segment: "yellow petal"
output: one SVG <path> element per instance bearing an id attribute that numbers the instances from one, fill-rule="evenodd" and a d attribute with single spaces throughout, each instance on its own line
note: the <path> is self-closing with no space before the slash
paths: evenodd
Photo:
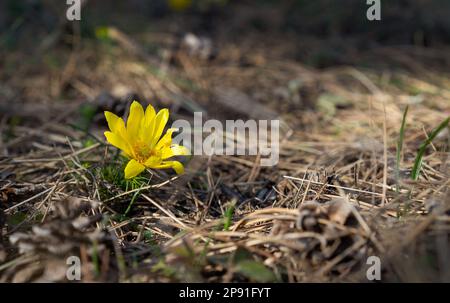
<path id="1" fill-rule="evenodd" d="M 162 161 L 161 162 L 161 157 L 156 156 L 152 156 L 148 158 L 145 163 L 144 163 L 146 167 L 151 168 L 156 168 L 154 167 L 160 165 Z"/>
<path id="2" fill-rule="evenodd" d="M 185 156 L 190 155 L 190 151 L 186 147 L 179 145 L 175 144 L 170 147 L 166 147 L 161 150 L 161 158 L 163 159 L 167 159 L 176 156 Z"/>
<path id="3" fill-rule="evenodd" d="M 131 160 L 130 160 L 125 169 L 125 177 L 126 179 L 130 179 L 138 175 L 144 171 L 145 168 L 146 167 L 135 160 L 133 159 Z"/>
<path id="4" fill-rule="evenodd" d="M 129 143 L 129 139 L 127 134 L 124 120 L 111 112 L 105 111 L 105 116 L 107 120 L 108 124 L 108 125 L 112 133 L 119 137 L 118 139 L 126 142 L 125 146 L 121 145 L 124 147 L 117 147 L 121 149 L 125 148 L 128 155 L 128 156 L 132 154 L 132 149 L 130 144 Z M 114 141 L 118 141 L 113 139 L 112 139 Z"/>
<path id="5" fill-rule="evenodd" d="M 123 124 L 124 127 L 124 122 L 122 118 L 119 117 L 113 113 L 109 112 L 110 111 L 106 111 L 104 112 L 107 122 L 108 122 L 108 126 L 111 132 L 115 133 L 116 132 L 121 128 L 122 124 Z"/>
<path id="6" fill-rule="evenodd" d="M 112 132 L 106 131 L 104 134 L 106 138 L 109 143 L 117 148 L 121 149 L 129 158 L 132 154 L 132 152 L 127 141 L 123 139 L 120 135 L 117 134 Z"/>
<path id="7" fill-rule="evenodd" d="M 130 140 L 136 140 L 138 137 L 139 130 L 141 126 L 141 123 L 144 117 L 144 111 L 142 106 L 139 102 L 135 101 L 133 101 L 132 105 L 131 103 L 130 111 L 127 122 L 127 133 L 129 137 Z"/>
<path id="8" fill-rule="evenodd" d="M 154 167 L 152 167 L 156 169 L 173 168 L 177 174 L 183 174 L 184 172 L 184 168 L 183 164 L 178 161 L 165 161 L 161 162 L 161 164 Z"/>
<path id="9" fill-rule="evenodd" d="M 149 123 L 155 118 L 156 114 L 155 110 L 152 105 L 148 105 L 145 112 L 145 119 L 147 123 Z"/>
<path id="10" fill-rule="evenodd" d="M 145 112 L 144 119 L 142 120 L 142 124 L 140 129 L 139 132 L 139 137 L 141 141 L 148 143 L 150 143 L 155 127 L 155 119 L 156 113 L 153 107 L 154 106 L 148 105 Z"/>
<path id="11" fill-rule="evenodd" d="M 158 142 L 155 147 L 156 150 L 162 149 L 162 148 L 170 146 L 172 141 L 172 133 L 178 129 L 175 128 L 169 128 L 166 133 Z"/>
<path id="12" fill-rule="evenodd" d="M 159 140 L 162 134 L 167 123 L 169 117 L 169 113 L 168 109 L 163 109 L 158 112 L 158 113 L 155 118 L 155 129 L 150 139 L 150 147 L 154 147 Z"/>

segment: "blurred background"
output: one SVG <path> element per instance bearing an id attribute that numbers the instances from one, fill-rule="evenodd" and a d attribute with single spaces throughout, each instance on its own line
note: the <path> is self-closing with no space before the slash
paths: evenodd
<path id="1" fill-rule="evenodd" d="M 409 76 L 445 81 L 438 73 L 447 73 L 449 64 L 448 47 L 450 40 L 450 3 L 445 0 L 408 0 L 382 1 L 380 21 L 368 21 L 366 15 L 369 5 L 360 0 L 279 1 L 183 0 L 82 1 L 81 21 L 68 21 L 65 14 L 68 7 L 64 1 L 32 0 L 15 1 L 5 0 L 0 3 L 0 56 L 1 71 L 0 104 L 24 102 L 52 103 L 56 100 L 77 102 L 86 101 L 96 106 L 111 107 L 115 105 L 110 99 L 130 99 L 130 95 L 174 109 L 186 109 L 189 115 L 196 110 L 208 111 L 211 116 L 224 115 L 224 108 L 234 114 L 247 114 L 252 101 L 265 106 L 255 107 L 256 115 L 271 116 L 289 112 L 299 113 L 331 106 L 331 112 L 343 96 L 319 102 L 320 96 L 327 92 L 336 95 L 337 86 L 355 89 L 362 84 L 350 84 L 346 76 L 326 88 L 319 71 L 355 67 L 378 76 L 378 82 L 390 84 L 391 89 L 400 89 L 420 98 L 432 88 Z M 241 113 L 236 113 L 236 103 L 242 106 Z M 298 116 L 292 123 L 299 121 Z"/>
<path id="2" fill-rule="evenodd" d="M 5 0 L 0 3 L 1 59 L 3 73 L 14 71 L 30 61 L 45 69 L 63 68 L 66 59 L 56 53 L 75 46 L 71 35 L 75 32 L 81 41 L 77 46 L 83 49 L 89 46 L 96 47 L 97 56 L 108 56 L 97 47 L 104 47 L 108 43 L 106 27 L 113 26 L 136 39 L 142 49 L 156 60 L 167 60 L 165 54 L 178 50 L 188 32 L 194 34 L 189 46 L 196 49 L 199 55 L 210 58 L 214 56 L 238 56 L 242 64 L 257 64 L 258 58 L 291 60 L 314 67 L 323 68 L 339 65 L 359 64 L 366 67 L 395 68 L 391 61 L 373 60 L 364 55 L 376 49 L 387 58 L 392 57 L 382 52 L 389 46 L 402 46 L 405 50 L 441 49 L 450 42 L 450 3 L 445 0 L 406 0 L 382 1 L 382 20 L 369 22 L 366 17 L 367 4 L 360 0 L 335 1 L 331 0 L 308 1 L 296 0 L 273 1 L 269 0 L 253 1 L 211 0 L 158 0 L 104 1 L 92 0 L 84 1 L 80 21 L 70 22 L 65 19 L 67 6 L 64 1 L 34 0 L 13 1 Z M 17 62 L 6 56 L 19 52 L 28 59 Z M 234 53 L 230 55 L 229 45 L 240 46 Z M 432 68 L 442 67 L 439 61 Z"/>

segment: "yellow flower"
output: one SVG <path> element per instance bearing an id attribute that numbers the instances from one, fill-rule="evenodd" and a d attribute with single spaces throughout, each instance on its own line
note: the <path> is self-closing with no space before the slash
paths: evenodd
<path id="1" fill-rule="evenodd" d="M 111 112 L 105 111 L 105 116 L 110 130 L 104 133 L 107 140 L 110 144 L 120 149 L 126 157 L 130 159 L 125 169 L 125 178 L 130 179 L 140 174 L 147 168 L 158 169 L 173 168 L 177 174 L 182 174 L 184 170 L 183 164 L 177 161 L 166 160 L 175 156 L 185 155 L 189 155 L 189 150 L 182 146 L 176 144 L 172 144 L 172 134 L 176 129 L 170 128 L 162 138 L 161 137 L 169 117 L 169 113 L 168 109 L 162 109 L 156 114 L 154 109 L 150 104 L 145 111 L 139 102 L 135 101 L 131 105 L 126 127 L 124 120 Z"/>

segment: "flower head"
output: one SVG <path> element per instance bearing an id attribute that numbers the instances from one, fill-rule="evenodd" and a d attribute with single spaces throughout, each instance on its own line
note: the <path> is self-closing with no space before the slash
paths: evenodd
<path id="1" fill-rule="evenodd" d="M 130 159 L 125 169 L 125 178 L 129 179 L 138 175 L 147 168 L 158 169 L 173 168 L 177 174 L 182 174 L 184 170 L 183 164 L 178 161 L 168 160 L 174 156 L 189 155 L 189 150 L 182 146 L 176 144 L 172 144 L 172 133 L 177 129 L 169 128 L 163 137 L 162 135 L 169 117 L 169 113 L 168 109 L 162 109 L 156 114 L 154 109 L 150 104 L 145 111 L 139 102 L 135 101 L 131 105 L 126 125 L 123 119 L 110 112 L 105 111 L 105 116 L 110 130 L 104 133 L 107 140 L 110 144 L 120 149 L 127 158 Z"/>

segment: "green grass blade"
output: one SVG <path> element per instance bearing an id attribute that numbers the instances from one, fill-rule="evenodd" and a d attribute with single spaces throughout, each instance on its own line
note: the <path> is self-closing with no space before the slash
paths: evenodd
<path id="1" fill-rule="evenodd" d="M 450 117 L 446 119 L 437 126 L 431 133 L 427 139 L 420 145 L 418 153 L 415 159 L 411 177 L 413 180 L 417 180 L 420 174 L 420 171 L 422 166 L 422 162 L 425 151 L 427 147 L 434 139 L 440 132 L 446 128 L 450 121 Z"/>
<path id="2" fill-rule="evenodd" d="M 232 218 L 234 211 L 236 202 L 234 199 L 226 210 L 224 216 L 224 223 L 223 230 L 228 231 L 231 225 L 232 219 Z"/>
<path id="3" fill-rule="evenodd" d="M 396 179 L 397 185 L 399 182 L 399 177 L 400 165 L 402 149 L 403 149 L 404 136 L 406 121 L 407 114 L 409 109 L 409 105 L 408 107 L 407 105 L 404 111 L 400 130 L 399 137 L 397 144 L 396 159 Z M 398 190 L 398 185 L 397 187 L 397 192 Z"/>
<path id="4" fill-rule="evenodd" d="M 127 216 L 133 205 L 137 198 L 140 196 L 141 190 L 139 190 L 135 192 L 125 212 L 124 211 L 124 216 Z"/>

